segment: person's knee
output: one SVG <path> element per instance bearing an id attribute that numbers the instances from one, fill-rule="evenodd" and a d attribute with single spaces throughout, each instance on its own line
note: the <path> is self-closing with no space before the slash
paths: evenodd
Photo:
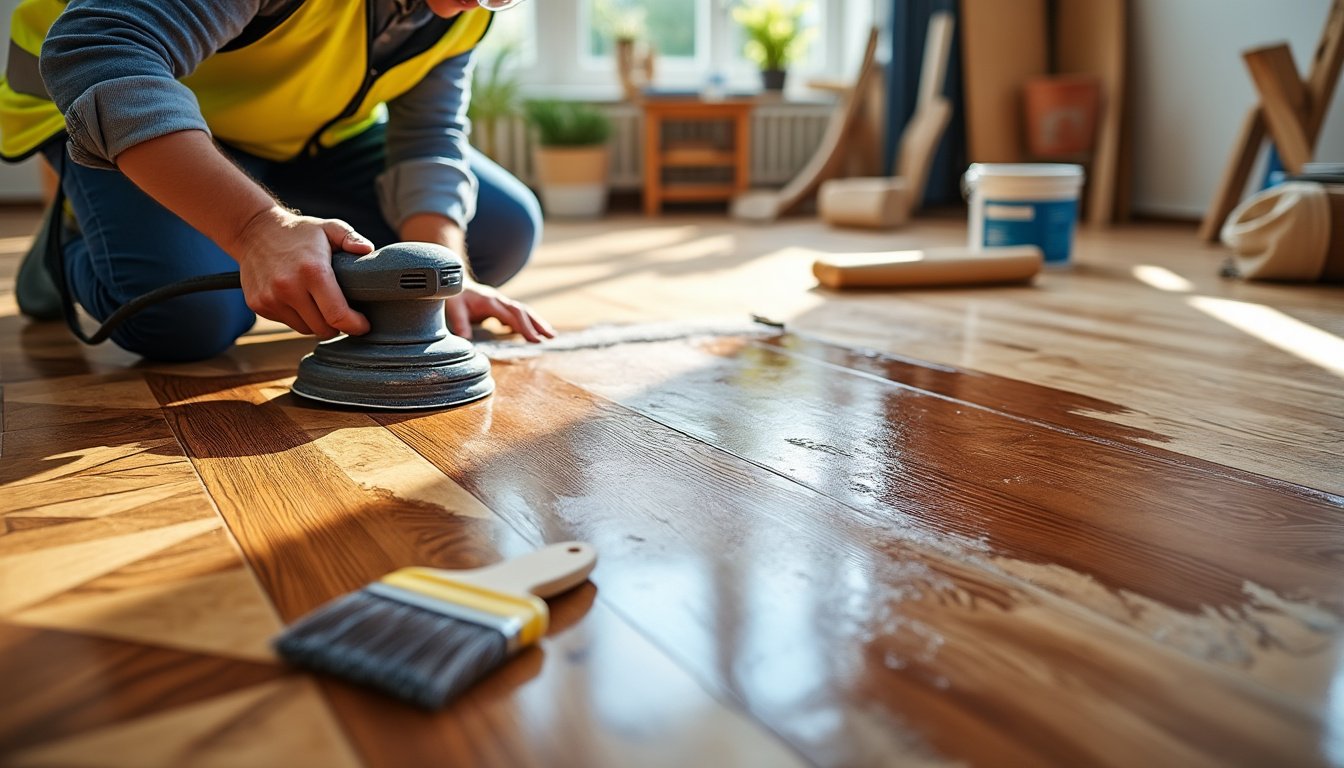
<path id="1" fill-rule="evenodd" d="M 527 263 L 540 242 L 543 225 L 541 206 L 535 195 L 520 184 L 520 189 L 507 197 L 505 202 L 491 201 L 492 207 L 490 218 L 487 231 L 476 230 L 471 234 L 478 234 L 480 242 L 470 244 L 469 252 L 472 256 L 473 270 L 479 281 L 494 286 L 501 285 L 518 273 Z"/>
<path id="2" fill-rule="evenodd" d="M 255 323 L 255 316 L 247 307 L 240 290 L 206 292 L 179 297 L 147 308 L 126 321 L 124 325 L 112 334 L 112 339 L 122 348 L 152 360 L 167 362 L 189 362 L 207 359 L 225 351 Z"/>

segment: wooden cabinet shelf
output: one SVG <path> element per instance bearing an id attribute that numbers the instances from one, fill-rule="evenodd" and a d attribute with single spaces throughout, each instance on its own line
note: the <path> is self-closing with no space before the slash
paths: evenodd
<path id="1" fill-rule="evenodd" d="M 729 200 L 749 187 L 750 137 L 750 116 L 754 100 L 737 99 L 711 102 L 697 99 L 666 99 L 652 98 L 643 103 L 644 133 L 644 208 L 647 215 L 658 215 L 664 202 Z M 729 127 L 727 144 L 695 142 L 670 142 L 666 140 L 666 124 L 673 123 L 724 123 Z M 677 181 L 665 178 L 664 170 L 669 169 L 731 169 L 731 180 L 720 183 Z"/>
<path id="2" fill-rule="evenodd" d="M 662 200 L 675 202 L 694 201 L 708 201 L 729 199 L 740 190 L 732 183 L 717 184 L 695 183 L 665 183 L 661 191 Z"/>
<path id="3" fill-rule="evenodd" d="M 719 149 L 711 146 L 676 146 L 663 149 L 661 160 L 663 167 L 733 167 L 737 160 L 737 154 L 732 150 Z"/>

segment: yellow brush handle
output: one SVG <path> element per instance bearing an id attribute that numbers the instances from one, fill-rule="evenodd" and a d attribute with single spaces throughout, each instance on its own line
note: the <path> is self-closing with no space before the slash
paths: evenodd
<path id="1" fill-rule="evenodd" d="M 587 543 L 574 541 L 553 544 L 523 555 L 485 567 L 466 570 L 441 571 L 443 576 L 454 581 L 471 584 L 504 593 L 523 595 L 530 594 L 543 598 L 552 597 L 580 584 L 586 579 L 596 564 L 596 550 Z"/>

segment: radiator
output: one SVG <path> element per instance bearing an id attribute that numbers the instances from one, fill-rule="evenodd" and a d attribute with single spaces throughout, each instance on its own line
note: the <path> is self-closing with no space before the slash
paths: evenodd
<path id="1" fill-rule="evenodd" d="M 798 172 L 816 150 L 833 110 L 829 104 L 761 104 L 753 111 L 751 143 L 752 147 L 750 173 L 752 186 L 782 186 Z M 642 114 L 637 106 L 626 103 L 600 105 L 613 121 L 609 182 L 614 189 L 639 189 L 643 182 Z M 531 152 L 532 138 L 526 122 L 519 116 L 495 124 L 492 139 L 485 138 L 491 128 L 479 124 L 474 127 L 474 140 L 480 148 L 493 144 L 488 152 L 494 160 L 526 183 L 534 183 Z M 718 127 L 692 124 L 681 125 L 667 125 L 668 140 L 708 138 L 697 132 Z"/>

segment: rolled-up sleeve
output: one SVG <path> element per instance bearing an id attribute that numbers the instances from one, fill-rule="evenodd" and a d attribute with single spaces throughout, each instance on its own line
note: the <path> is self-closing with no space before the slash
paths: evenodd
<path id="1" fill-rule="evenodd" d="M 72 0 L 49 31 L 40 54 L 40 72 L 51 97 L 65 115 L 71 156 L 76 162 L 95 167 L 113 168 L 118 155 L 130 147 L 162 135 L 190 129 L 209 131 L 194 94 L 177 80 L 191 73 L 198 64 L 236 36 L 257 13 L 261 0 Z"/>
<path id="2" fill-rule="evenodd" d="M 409 216 L 419 213 L 434 213 L 448 217 L 464 228 L 475 214 L 478 180 L 469 168 L 467 150 L 470 127 L 467 111 L 474 58 L 469 52 L 441 62 L 416 86 L 390 103 L 387 136 L 388 169 L 378 178 L 380 205 L 384 218 L 398 228 Z"/>

